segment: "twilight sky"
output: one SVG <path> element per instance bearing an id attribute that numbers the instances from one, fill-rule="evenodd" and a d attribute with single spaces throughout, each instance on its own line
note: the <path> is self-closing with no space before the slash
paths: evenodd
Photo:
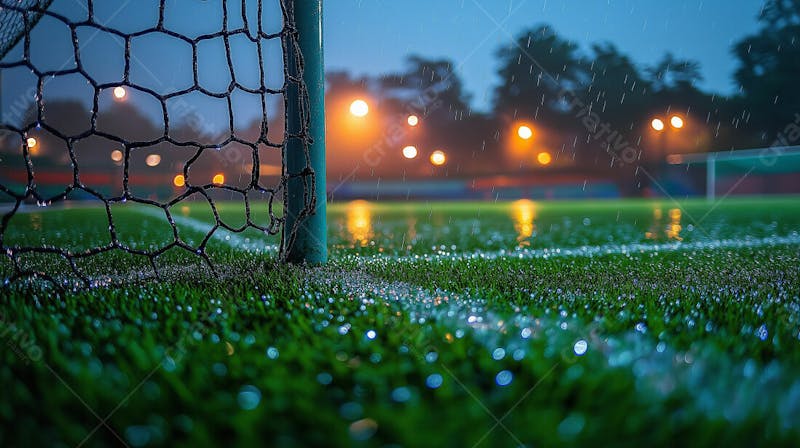
<path id="1" fill-rule="evenodd" d="M 699 60 L 706 81 L 700 86 L 723 94 L 737 91 L 731 76 L 737 65 L 730 52 L 732 43 L 755 31 L 762 2 L 755 0 L 326 0 L 325 39 L 327 69 L 374 75 L 401 70 L 407 54 L 453 59 L 477 109 L 486 110 L 497 82 L 495 53 L 499 47 L 510 45 L 514 36 L 526 28 L 549 22 L 560 35 L 577 42 L 585 50 L 594 42 L 610 41 L 639 64 L 654 64 L 668 49 L 679 57 Z M 150 34 L 136 38 L 132 45 L 131 82 L 165 93 L 192 86 L 191 46 L 172 38 Z M 84 67 L 98 83 L 121 82 L 124 65 L 124 41 L 112 35 L 93 28 L 78 28 L 78 38 Z M 61 70 L 75 67 L 69 28 L 55 19 L 46 16 L 34 29 L 31 40 L 32 62 L 41 70 Z M 166 0 L 165 24 L 169 29 L 192 36 L 219 31 L 222 21 L 221 0 Z M 94 1 L 96 22 L 129 32 L 153 27 L 158 18 L 157 0 Z M 231 81 L 221 38 L 198 45 L 199 83 L 215 92 L 224 92 Z M 4 72 L 2 107 L 4 121 L 17 122 L 36 85 L 36 78 L 23 66 Z M 231 40 L 232 58 L 239 81 L 254 88 L 258 85 L 257 47 L 240 36 Z M 89 108 L 92 90 L 80 75 L 66 75 L 45 81 L 44 98 L 80 97 Z M 226 101 L 190 93 L 185 99 L 208 115 L 208 126 L 215 129 L 228 126 Z M 280 42 L 274 38 L 264 45 L 268 87 L 282 87 Z M 238 92 L 233 92 L 236 125 L 249 123 L 260 111 L 259 103 Z M 54 0 L 51 10 L 78 22 L 86 16 L 86 0 Z M 263 11 L 267 32 L 280 30 L 280 11 L 276 0 L 267 0 Z M 160 117 L 161 107 L 151 98 L 131 92 L 129 100 L 150 116 Z M 240 1 L 229 1 L 229 27 L 242 27 Z M 5 57 L 9 61 L 22 59 L 22 48 L 20 44 Z M 257 1 L 248 1 L 248 14 L 255 23 Z M 108 91 L 100 99 L 101 108 L 108 107 L 112 100 Z M 167 109 L 182 105 L 175 100 Z"/>
<path id="2" fill-rule="evenodd" d="M 512 37 L 527 27 L 542 23 L 550 23 L 558 33 L 586 48 L 593 42 L 611 41 L 638 63 L 653 64 L 668 50 L 681 57 L 700 61 L 705 79 L 702 87 L 721 93 L 732 93 L 737 89 L 731 77 L 736 66 L 730 52 L 732 43 L 757 29 L 756 18 L 764 2 L 756 0 L 436 0 L 326 0 L 326 53 L 328 69 L 343 69 L 359 74 L 375 74 L 401 69 L 405 55 L 415 53 L 425 56 L 450 58 L 456 63 L 469 91 L 473 94 L 475 108 L 484 109 L 490 100 L 497 67 L 493 56 L 499 46 L 509 44 Z"/>

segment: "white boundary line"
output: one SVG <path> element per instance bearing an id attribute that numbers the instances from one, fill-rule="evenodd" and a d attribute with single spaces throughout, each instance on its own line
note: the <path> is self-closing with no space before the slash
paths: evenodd
<path id="1" fill-rule="evenodd" d="M 768 247 L 768 246 L 800 244 L 800 233 L 794 232 L 790 235 L 755 238 L 747 237 L 743 239 L 719 239 L 707 241 L 660 243 L 645 243 L 613 244 L 594 246 L 583 246 L 571 248 L 549 248 L 539 249 L 519 248 L 510 250 L 458 252 L 438 251 L 432 254 L 395 256 L 383 254 L 366 256 L 354 255 L 344 255 L 345 259 L 359 259 L 365 262 L 384 262 L 388 260 L 403 263 L 471 260 L 480 259 L 544 259 L 560 257 L 592 257 L 605 255 L 666 252 L 678 252 L 685 251 Z"/>
<path id="2" fill-rule="evenodd" d="M 256 253 L 277 253 L 279 250 L 279 245 L 275 244 L 267 244 L 261 240 L 245 237 L 238 233 L 232 232 L 219 226 L 214 232 L 211 239 L 227 244 L 233 248 L 245 250 Z M 172 217 L 175 224 L 184 228 L 188 228 L 202 235 L 206 235 L 215 227 L 211 224 L 191 217 L 177 215 L 172 212 Z M 141 208 L 136 208 L 136 212 L 155 218 L 166 220 L 166 214 L 151 208 L 143 207 Z M 263 242 L 265 243 L 259 246 L 258 242 Z"/>

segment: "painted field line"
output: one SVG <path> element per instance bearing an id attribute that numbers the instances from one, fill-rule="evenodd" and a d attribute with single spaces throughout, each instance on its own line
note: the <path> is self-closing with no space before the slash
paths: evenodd
<path id="1" fill-rule="evenodd" d="M 212 235 L 211 239 L 225 244 L 233 248 L 255 253 L 277 253 L 279 250 L 279 245 L 275 244 L 269 244 L 262 240 L 243 236 L 239 233 L 233 232 L 219 226 Z M 215 227 L 210 223 L 186 216 L 172 214 L 173 221 L 179 226 L 179 232 L 184 229 L 189 229 L 200 235 L 205 236 Z M 148 216 L 166 221 L 166 216 L 163 212 L 150 208 L 143 207 L 134 209 L 139 213 Z"/>
<path id="2" fill-rule="evenodd" d="M 469 252 L 439 251 L 430 254 L 402 255 L 390 255 L 382 254 L 365 256 L 353 255 L 344 256 L 366 262 L 384 262 L 388 260 L 405 263 L 449 261 L 461 261 L 481 259 L 544 259 L 564 257 L 592 257 L 606 255 L 619 255 L 643 253 L 674 252 L 701 250 L 752 248 L 800 244 L 800 233 L 794 232 L 786 236 L 776 236 L 753 238 L 747 237 L 739 239 L 721 239 L 691 242 L 610 244 L 593 246 L 582 246 L 570 248 L 548 248 L 540 249 L 520 248 L 489 251 L 478 250 Z"/>

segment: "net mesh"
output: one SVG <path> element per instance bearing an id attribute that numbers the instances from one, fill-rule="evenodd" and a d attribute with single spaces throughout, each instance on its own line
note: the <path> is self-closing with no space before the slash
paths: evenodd
<path id="1" fill-rule="evenodd" d="M 0 270 L 7 284 L 43 279 L 58 285 L 93 285 L 114 280 L 122 271 L 119 263 L 146 268 L 142 277 L 161 276 L 166 258 L 179 265 L 189 258 L 214 270 L 218 261 L 209 253 L 214 241 L 238 239 L 262 250 L 272 247 L 278 260 L 286 256 L 299 226 L 285 230 L 285 192 L 290 179 L 301 178 L 306 190 L 302 215 L 313 214 L 315 174 L 310 165 L 295 173 L 287 173 L 285 151 L 310 151 L 308 94 L 302 80 L 303 64 L 290 0 L 251 0 L 179 3 L 165 0 L 125 2 L 67 2 L 0 0 L 0 70 L 3 100 L 0 178 L 0 250 L 6 260 Z M 50 209 L 74 209 L 80 199 L 81 215 L 50 220 Z M 91 233 L 93 224 L 80 222 L 82 216 L 101 216 L 102 239 Z M 235 200 L 245 216 L 229 219 L 223 201 Z M 49 218 L 50 234 L 71 234 L 69 238 L 50 240 L 36 233 Z M 158 235 L 154 238 L 126 238 L 129 233 Z M 205 219 L 191 218 L 199 207 L 207 214 Z M 119 72 L 108 73 L 118 58 Z M 59 225 L 74 227 L 52 231 Z"/>
<path id="2" fill-rule="evenodd" d="M 31 28 L 38 20 L 42 16 L 35 11 L 39 10 L 46 9 L 53 0 L 18 0 L 15 6 L 20 9 L 4 8 L 0 9 L 0 59 L 2 59 L 5 55 L 23 36 L 28 24 Z M 21 10 L 29 10 L 28 20 L 27 21 L 22 17 Z"/>

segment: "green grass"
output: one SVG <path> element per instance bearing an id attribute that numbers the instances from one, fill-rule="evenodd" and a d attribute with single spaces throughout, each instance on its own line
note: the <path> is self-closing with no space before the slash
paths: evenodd
<path id="1" fill-rule="evenodd" d="M 0 404 L 0 446 L 117 446 L 158 446 L 264 445 L 273 446 L 584 446 L 588 445 L 797 446 L 800 441 L 800 206 L 797 198 L 725 200 L 713 207 L 701 200 L 682 203 L 638 201 L 544 203 L 349 203 L 329 207 L 331 262 L 326 268 L 279 266 L 266 255 L 277 241 L 254 230 L 210 240 L 208 250 L 217 267 L 213 274 L 185 250 L 158 257 L 162 280 L 60 292 L 35 281 L 4 289 L 0 316 L 0 378 L 5 386 Z M 75 208 L 67 210 L 34 210 L 13 217 L 4 244 L 69 246 L 77 251 L 110 242 L 103 209 Z M 114 212 L 120 243 L 153 251 L 173 241 L 156 215 L 127 205 Z M 85 272 L 134 279 L 151 269 L 145 259 L 115 253 L 80 263 Z M 176 211 L 181 239 L 194 248 L 203 240 L 198 224 L 213 222 L 207 204 L 193 203 Z M 29 268 L 69 274 L 63 262 L 49 256 L 24 260 Z M 219 205 L 220 218 L 235 228 L 245 223 L 242 207 L 228 203 Z M 3 260 L 0 275 L 10 276 L 11 266 Z"/>

